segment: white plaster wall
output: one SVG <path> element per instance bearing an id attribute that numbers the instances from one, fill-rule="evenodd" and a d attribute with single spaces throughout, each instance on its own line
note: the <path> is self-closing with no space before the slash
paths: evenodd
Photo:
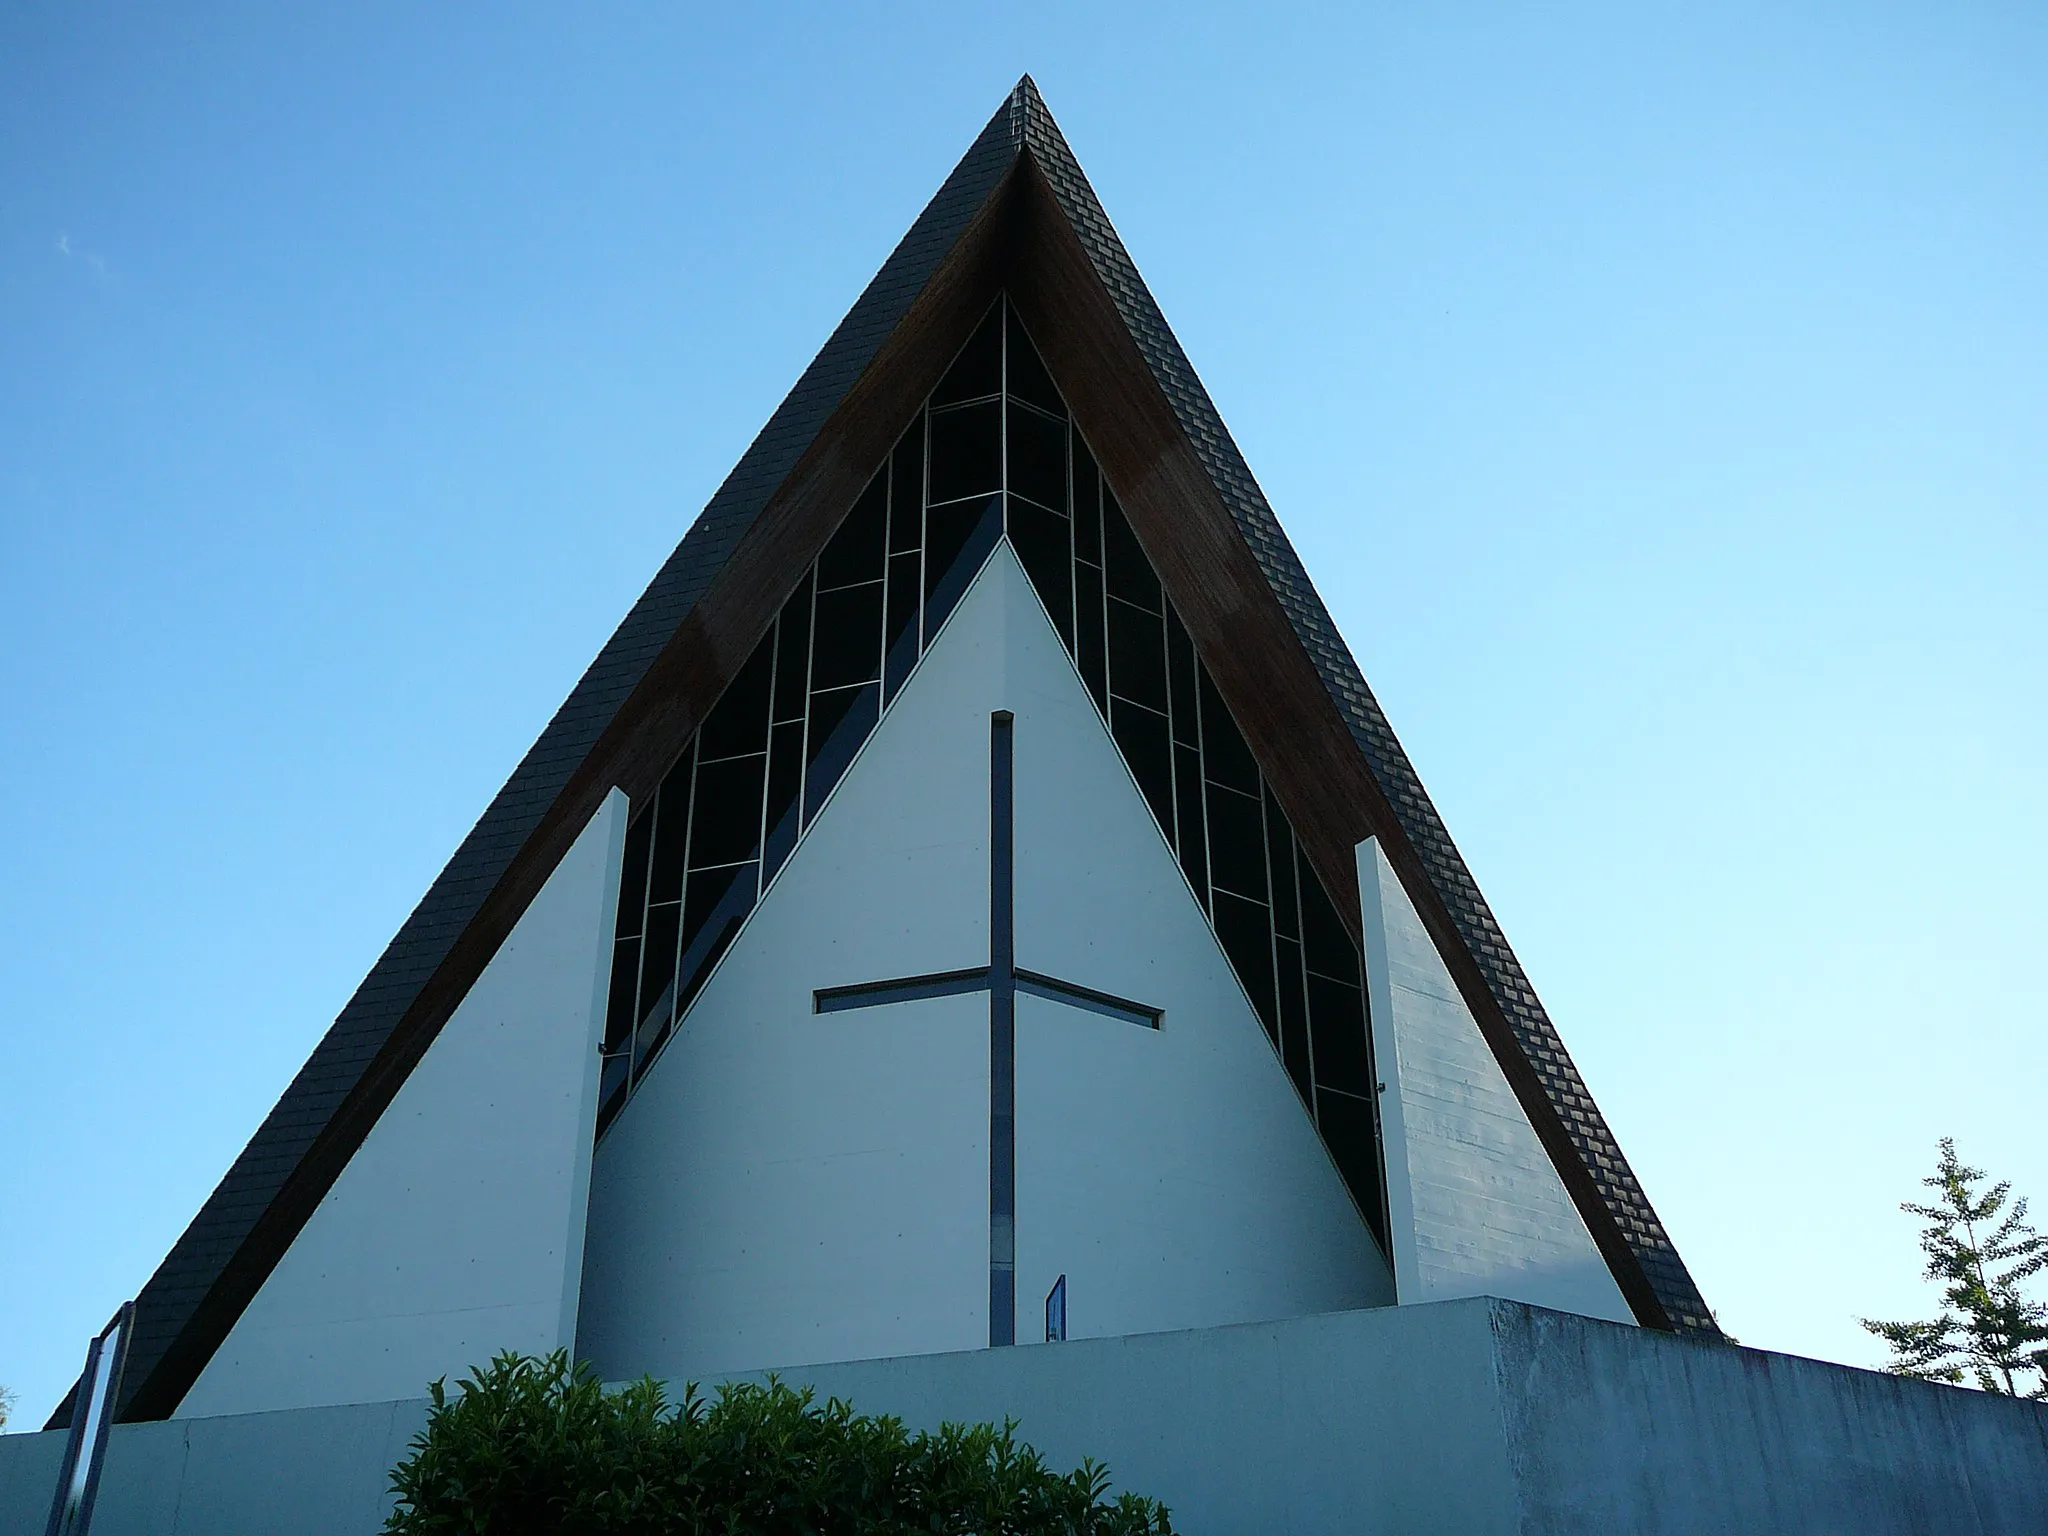
<path id="1" fill-rule="evenodd" d="M 1057 1272 L 1068 1272 L 1077 1335 L 1280 1317 L 1392 1299 L 1391 1279 L 1008 546 L 997 551 L 601 1146 L 595 1166 L 579 1350 L 609 1380 L 649 1373 L 679 1378 L 779 1365 L 984 1347 L 988 1334 L 988 1025 L 982 994 L 822 1016 L 811 1011 L 814 988 L 982 965 L 988 960 L 989 715 L 1000 708 L 1017 714 L 1018 963 L 1168 1009 L 1162 1033 L 1023 997 L 1018 1006 L 1018 1338 L 1042 1338 L 1042 1298 Z"/>
<path id="2" fill-rule="evenodd" d="M 626 797 L 615 789 L 592 818 L 449 1020 L 176 1410 L 179 1419 L 414 1397 L 435 1377 L 459 1375 L 502 1349 L 542 1352 L 573 1343 L 597 1086 L 597 1053 L 627 810 Z"/>
<path id="3" fill-rule="evenodd" d="M 1387 1147 L 1389 1210 L 1399 1295 L 1403 1304 L 1486 1294 L 1628 1324 L 1634 1317 L 1378 841 L 1368 838 L 1357 850 L 1373 1038 L 1383 1091 L 1382 1120 Z"/>

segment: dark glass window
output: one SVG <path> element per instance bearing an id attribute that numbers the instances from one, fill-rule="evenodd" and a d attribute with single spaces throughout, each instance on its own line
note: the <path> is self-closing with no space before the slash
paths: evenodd
<path id="1" fill-rule="evenodd" d="M 1386 1238 L 1376 1111 L 1374 1102 L 1322 1089 L 1317 1095 L 1317 1123 L 1323 1138 L 1365 1221 L 1385 1250 Z"/>
<path id="2" fill-rule="evenodd" d="M 1107 605 L 1110 693 L 1144 705 L 1164 717 L 1168 707 L 1164 640 L 1160 616 L 1112 598 Z"/>
<path id="3" fill-rule="evenodd" d="M 1077 430 L 1071 433 L 1073 493 L 1070 508 L 1075 520 L 1075 559 L 1100 566 L 1103 558 L 1100 519 L 1100 476 L 1094 459 Z"/>
<path id="4" fill-rule="evenodd" d="M 763 752 L 766 746 L 773 673 L 772 647 L 760 645 L 731 682 L 700 728 L 698 753 L 700 760 Z"/>
<path id="5" fill-rule="evenodd" d="M 680 899 L 688 832 L 691 760 L 687 757 L 668 775 L 655 807 L 656 829 L 653 844 L 651 875 L 647 900 L 651 904 Z"/>
<path id="6" fill-rule="evenodd" d="M 925 556 L 926 610 L 924 621 L 925 643 L 928 647 L 1003 534 L 1003 499 L 999 495 L 968 502 L 928 508 L 927 515 L 927 546 Z"/>
<path id="7" fill-rule="evenodd" d="M 1009 536 L 1018 556 L 1064 644 L 1071 652 L 1073 645 L 1073 575 L 1068 518 L 1021 500 L 1009 504 Z"/>
<path id="8" fill-rule="evenodd" d="M 1277 1033 L 1275 992 L 1270 917 L 1264 904 L 1245 900 L 1218 889 L 1213 894 L 1213 917 L 1216 933 L 1269 1035 Z"/>
<path id="9" fill-rule="evenodd" d="M 1077 663 L 1084 681 L 1099 710 L 1107 712 L 1108 704 L 1103 599 L 1101 571 L 1095 566 L 1077 562 L 1075 566 Z"/>
<path id="10" fill-rule="evenodd" d="M 1271 791 L 1268 787 L 1263 798 L 1276 933 L 1297 939 L 1300 933 L 1297 902 L 1294 835 Z"/>
<path id="11" fill-rule="evenodd" d="M 1066 451 L 1068 432 L 1065 420 L 1050 417 L 1027 406 L 1010 403 L 1007 417 L 1008 489 L 1012 494 L 1021 496 L 1050 509 L 1063 512 L 1067 510 L 1067 481 Z"/>
<path id="12" fill-rule="evenodd" d="M 616 1043 L 632 1018 L 639 975 L 640 940 L 636 937 L 618 940 L 615 944 L 607 1014 L 606 1045 L 608 1050 Z"/>
<path id="13" fill-rule="evenodd" d="M 1117 700 L 1112 706 L 1112 734 L 1153 813 L 1163 827 L 1172 827 L 1174 801 L 1168 724 L 1165 715 Z"/>
<path id="14" fill-rule="evenodd" d="M 1002 484 L 1002 405 L 995 400 L 933 412 L 930 419 L 929 502 L 934 504 L 1000 491 Z"/>
<path id="15" fill-rule="evenodd" d="M 1305 861 L 1300 886 L 1302 902 L 1303 934 L 1308 969 L 1356 984 L 1359 973 L 1358 952 L 1319 880 L 1314 878 Z"/>
<path id="16" fill-rule="evenodd" d="M 1009 333 L 1007 387 L 1009 395 L 1060 416 L 1065 414 L 1065 404 L 1037 352 L 1012 310 L 1009 316 Z"/>
<path id="17" fill-rule="evenodd" d="M 1162 598 L 1160 586 L 1149 561 L 1122 511 L 1105 487 L 1102 499 L 1102 516 L 1106 582 L 1109 595 L 1156 613 L 1161 610 Z"/>
<path id="18" fill-rule="evenodd" d="M 1250 797 L 1211 783 L 1206 796 L 1210 881 L 1218 889 L 1263 902 L 1266 898 L 1267 860 L 1260 803 Z"/>
<path id="19" fill-rule="evenodd" d="M 1311 1102 L 1313 1083 L 1311 1068 L 1307 1001 L 1301 964 L 1300 945 L 1286 938 L 1276 938 L 1274 947 L 1280 1006 L 1282 1060 L 1305 1105 Z"/>
<path id="20" fill-rule="evenodd" d="M 809 641 L 813 578 L 808 571 L 792 597 L 785 603 L 778 620 L 775 641 L 776 668 L 773 718 L 777 721 L 802 720 L 809 686 Z"/>
<path id="21" fill-rule="evenodd" d="M 808 741 L 809 762 L 806 773 L 803 819 L 809 825 L 879 719 L 879 685 L 872 683 L 813 695 Z"/>
<path id="22" fill-rule="evenodd" d="M 812 649 L 811 686 L 813 693 L 879 678 L 884 593 L 880 581 L 861 586 L 817 592 Z"/>
<path id="23" fill-rule="evenodd" d="M 820 590 L 882 580 L 888 533 L 888 489 L 886 472 L 875 477 L 826 546 L 818 560 L 816 579 Z"/>
<path id="24" fill-rule="evenodd" d="M 921 412 L 913 425 L 899 442 L 891 455 L 890 528 L 889 548 L 892 554 L 917 551 L 923 543 L 925 432 L 924 416 Z"/>
<path id="25" fill-rule="evenodd" d="M 1002 390 L 1003 370 L 1003 305 L 993 308 L 955 359 L 931 397 L 933 407 L 999 394 Z"/>
<path id="26" fill-rule="evenodd" d="M 1206 771 L 1211 780 L 1250 795 L 1260 795 L 1262 783 L 1257 764 L 1204 668 L 1199 683 L 1202 711 L 1201 727 Z"/>
<path id="27" fill-rule="evenodd" d="M 649 907 L 647 917 L 647 931 L 643 950 L 636 1024 L 650 1016 L 659 1008 L 666 1008 L 671 998 L 681 912 L 680 902 Z"/>
<path id="28" fill-rule="evenodd" d="M 1175 835 L 1181 864 L 1193 889 L 1206 907 L 1209 884 L 1206 856 L 1207 844 L 1199 750 L 1176 743 L 1173 748 L 1174 778 L 1177 817 Z"/>
<path id="29" fill-rule="evenodd" d="M 1315 1071 L 1317 1083 L 1369 1098 L 1374 1088 L 1363 1001 L 1359 989 L 1311 972 L 1306 980 L 1311 1013 Z"/>
<path id="30" fill-rule="evenodd" d="M 621 940 L 641 933 L 654 817 L 642 815 L 631 827 L 624 847 L 619 906 L 616 933 Z"/>
<path id="31" fill-rule="evenodd" d="M 698 766 L 689 853 L 691 870 L 741 861 L 754 856 L 759 838 L 765 753 L 704 763 Z"/>
<path id="32" fill-rule="evenodd" d="M 1196 681 L 1196 664 L 1191 642 L 1183 625 L 1169 604 L 1166 619 L 1167 667 L 1175 743 L 1198 749 L 1200 744 Z"/>

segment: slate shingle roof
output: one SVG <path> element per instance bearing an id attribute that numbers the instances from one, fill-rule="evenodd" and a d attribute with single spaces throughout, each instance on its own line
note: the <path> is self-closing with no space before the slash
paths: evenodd
<path id="1" fill-rule="evenodd" d="M 122 1416 L 167 1415 L 234 1319 L 222 1313 L 223 1279 L 244 1253 L 261 1218 L 344 1105 L 568 782 L 1019 156 L 1029 154 L 1045 177 L 1307 653 L 1626 1239 L 1667 1321 L 1680 1329 L 1717 1330 L 1276 518 L 1035 88 L 1027 77 L 969 149 L 696 520 L 372 969 L 247 1146 L 138 1296 L 137 1323 L 122 1394 Z M 52 1428 L 69 1422 L 69 1399 L 51 1417 Z"/>

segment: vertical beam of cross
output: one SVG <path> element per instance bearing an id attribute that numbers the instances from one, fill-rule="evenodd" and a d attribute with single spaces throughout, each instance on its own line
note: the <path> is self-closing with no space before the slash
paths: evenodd
<path id="1" fill-rule="evenodd" d="M 1015 957 L 1014 715 L 1007 710 L 991 714 L 990 904 L 989 963 L 981 967 L 816 990 L 814 1011 L 823 1014 L 986 990 L 990 1000 L 989 1211 L 989 1345 L 1015 1344 L 1016 1164 L 1016 996 L 1022 992 L 1151 1029 L 1161 1028 L 1162 1010 L 1017 967 Z"/>
<path id="2" fill-rule="evenodd" d="M 1014 932 L 1014 715 L 1008 711 L 995 711 L 991 718 L 991 854 L 990 953 L 991 1088 L 990 1123 L 990 1346 L 1015 1343 L 1015 1008 L 1016 986 Z"/>

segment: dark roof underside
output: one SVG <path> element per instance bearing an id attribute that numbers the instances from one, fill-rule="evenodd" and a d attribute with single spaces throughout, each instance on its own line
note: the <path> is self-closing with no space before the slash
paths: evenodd
<path id="1" fill-rule="evenodd" d="M 1153 397 L 1202 471 L 1201 500 L 1219 502 L 1356 750 L 1358 791 L 1345 837 L 1377 833 L 1642 1322 L 1713 1335 L 1712 1320 L 1277 520 L 1028 77 L 984 129 L 733 470 L 392 941 L 248 1145 L 142 1291 L 119 1415 L 128 1420 L 169 1415 L 606 790 L 659 772 L 775 609 L 777 570 L 807 562 L 830 528 L 815 507 L 850 504 L 851 486 L 885 450 L 893 402 L 920 399 L 966 325 L 1015 269 L 1032 198 L 1056 206 L 1059 248 L 1083 257 L 1092 300 L 1112 306 L 1119 331 L 1106 344 L 1141 361 Z M 1322 865 L 1336 892 L 1353 888 L 1331 851 Z M 69 1423 L 69 1397 L 49 1424 Z"/>

